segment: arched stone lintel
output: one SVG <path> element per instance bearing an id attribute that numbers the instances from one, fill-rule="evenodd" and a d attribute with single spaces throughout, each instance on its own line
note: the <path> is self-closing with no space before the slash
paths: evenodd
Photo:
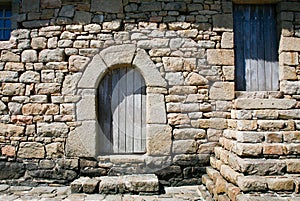
<path id="1" fill-rule="evenodd" d="M 95 55 L 91 61 L 87 66 L 77 86 L 77 95 L 81 95 L 81 100 L 76 103 L 76 120 L 82 123 L 82 125 L 74 129 L 69 135 L 66 145 L 67 155 L 76 157 L 96 157 L 100 155 L 99 143 L 100 129 L 98 124 L 96 108 L 96 99 L 97 89 L 101 80 L 105 75 L 107 71 L 113 68 L 127 66 L 131 66 L 139 70 L 145 81 L 147 87 L 166 89 L 167 84 L 145 50 L 137 49 L 135 45 L 128 44 L 126 45 L 119 45 L 107 48 L 101 51 L 99 54 Z M 164 95 L 158 92 L 162 90 L 157 90 L 159 91 L 150 93 L 147 99 L 147 125 L 150 128 L 156 124 L 166 125 L 166 116 Z"/>
<path id="2" fill-rule="evenodd" d="M 98 54 L 94 56 L 92 60 L 88 65 L 85 70 L 78 84 L 78 88 L 91 88 L 96 89 L 98 86 L 100 81 L 108 70 L 116 66 L 130 66 L 132 65 L 140 71 L 145 80 L 146 86 L 155 87 L 166 87 L 167 83 L 161 76 L 155 65 L 148 55 L 145 50 L 137 49 L 135 45 L 129 44 L 119 45 L 110 47 L 103 50 Z"/>

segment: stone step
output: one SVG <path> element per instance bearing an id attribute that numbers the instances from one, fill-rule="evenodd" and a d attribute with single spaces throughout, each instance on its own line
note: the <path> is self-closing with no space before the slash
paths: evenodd
<path id="1" fill-rule="evenodd" d="M 279 192 L 288 192 L 288 194 L 295 193 L 299 193 L 300 185 L 300 180 L 299 178 L 300 174 L 289 174 L 268 176 L 264 175 L 265 176 L 255 175 L 246 175 L 235 170 L 231 167 L 225 164 L 220 161 L 216 161 L 217 164 L 212 166 L 216 166 L 216 170 L 212 167 L 207 167 L 206 173 L 212 181 L 217 184 L 217 180 L 221 181 L 225 179 L 227 181 L 233 184 L 239 188 L 243 192 L 258 192 L 262 191 Z"/>
<path id="2" fill-rule="evenodd" d="M 159 190 L 159 182 L 157 176 L 153 174 L 137 174 L 133 175 L 113 176 L 93 177 L 95 178 L 81 177 L 77 179 L 71 183 L 71 193 L 97 193 L 108 194 L 127 193 L 138 194 L 142 193 L 147 194 L 158 194 Z"/>
<path id="3" fill-rule="evenodd" d="M 237 171 L 246 175 L 261 175 L 259 176 L 268 175 L 283 175 L 284 173 L 293 174 L 300 174 L 300 158 L 273 159 L 271 158 L 268 159 L 264 158 L 244 158 L 240 157 L 236 154 L 224 149 L 225 148 L 217 147 L 215 149 L 216 157 L 210 157 L 210 163 L 212 167 L 216 168 L 221 162 L 228 165 Z"/>

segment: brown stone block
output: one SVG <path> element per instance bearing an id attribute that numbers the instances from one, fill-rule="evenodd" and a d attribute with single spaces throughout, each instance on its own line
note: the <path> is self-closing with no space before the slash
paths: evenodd
<path id="1" fill-rule="evenodd" d="M 1 148 L 1 152 L 3 156 L 11 157 L 15 157 L 16 155 L 16 149 L 15 147 L 10 145 L 7 145 Z"/>
<path id="2" fill-rule="evenodd" d="M 13 124 L 22 125 L 27 125 L 32 124 L 33 120 L 33 117 L 32 116 L 16 115 L 12 115 L 11 118 L 11 122 L 15 123 Z"/>
<path id="3" fill-rule="evenodd" d="M 207 167 L 206 170 L 207 175 L 211 178 L 209 179 L 212 179 L 214 183 L 216 183 L 216 179 L 219 177 L 221 177 L 221 174 L 216 170 L 210 167 Z"/>
<path id="4" fill-rule="evenodd" d="M 267 182 L 264 177 L 252 176 L 239 176 L 238 179 L 237 184 L 240 189 L 244 192 L 253 191 L 266 191 L 268 189 Z"/>
<path id="5" fill-rule="evenodd" d="M 298 144 L 292 143 L 291 144 L 287 144 L 286 147 L 286 154 L 300 154 L 300 144 L 296 143 Z"/>
<path id="6" fill-rule="evenodd" d="M 254 144 L 246 143 L 237 143 L 236 147 L 236 151 L 237 155 L 242 156 L 257 156 L 261 154 L 262 153 L 262 149 L 263 147 L 261 143 Z"/>
<path id="7" fill-rule="evenodd" d="M 237 197 L 238 193 L 239 195 L 241 190 L 237 187 L 230 183 L 228 183 L 226 187 L 226 192 L 228 196 L 230 199 L 230 200 L 235 201 L 236 201 L 236 195 Z"/>
<path id="8" fill-rule="evenodd" d="M 278 143 L 282 142 L 283 137 L 281 133 L 266 133 L 265 136 L 265 141 L 269 143 Z"/>
<path id="9" fill-rule="evenodd" d="M 300 173 L 300 159 L 288 159 L 286 160 L 287 168 L 287 172 L 290 173 Z"/>
<path id="10" fill-rule="evenodd" d="M 292 178 L 288 178 L 279 177 L 275 178 L 268 178 L 266 179 L 268 186 L 268 187 L 270 190 L 279 191 L 290 191 L 294 190 L 294 180 Z"/>
<path id="11" fill-rule="evenodd" d="M 222 165 L 221 168 L 221 174 L 225 179 L 234 184 L 237 184 L 238 180 L 238 178 L 242 177 L 243 175 L 235 171 L 230 167 L 227 165 Z"/>
<path id="12" fill-rule="evenodd" d="M 300 132 L 298 131 L 291 131 L 287 132 L 283 132 L 283 136 L 284 142 L 293 143 L 300 143 Z"/>
<path id="13" fill-rule="evenodd" d="M 286 153 L 285 148 L 286 147 L 282 144 L 263 144 L 263 154 L 270 155 L 284 155 L 282 154 Z"/>
<path id="14" fill-rule="evenodd" d="M 228 182 L 220 176 L 220 178 L 219 176 L 216 180 L 216 189 L 215 189 L 217 194 L 224 193 L 225 193 L 226 189 L 226 186 Z"/>
<path id="15" fill-rule="evenodd" d="M 45 149 L 43 144 L 35 142 L 21 142 L 19 146 L 19 150 L 18 151 L 17 156 L 21 158 L 44 158 L 45 154 Z"/>

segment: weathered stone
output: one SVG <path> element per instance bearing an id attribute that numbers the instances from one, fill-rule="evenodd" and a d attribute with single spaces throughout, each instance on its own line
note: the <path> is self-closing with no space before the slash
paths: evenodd
<path id="1" fill-rule="evenodd" d="M 62 4 L 61 0 L 41 0 L 41 7 L 42 9 L 49 8 L 47 9 L 52 8 L 60 8 L 61 6 L 61 2 Z"/>
<path id="2" fill-rule="evenodd" d="M 95 157 L 99 152 L 98 147 L 97 147 L 95 142 L 97 138 L 98 127 L 98 123 L 94 121 L 84 121 L 81 126 L 76 128 L 76 129 L 69 132 L 66 145 L 66 155 L 72 157 L 76 157 L 80 156 L 87 157 Z"/>
<path id="3" fill-rule="evenodd" d="M 196 73 L 192 72 L 191 74 L 190 72 L 186 79 L 186 83 L 189 85 L 193 85 L 197 86 L 206 85 L 208 84 L 208 80 L 202 76 Z"/>
<path id="4" fill-rule="evenodd" d="M 175 113 L 170 113 L 167 115 L 168 121 L 168 123 L 171 125 L 188 125 L 190 124 L 190 120 L 187 114 Z"/>
<path id="5" fill-rule="evenodd" d="M 0 71 L 0 82 L 17 82 L 18 80 L 18 73 L 13 71 Z"/>
<path id="6" fill-rule="evenodd" d="M 174 129 L 173 133 L 175 141 L 176 140 L 180 140 L 195 139 L 201 139 L 205 138 L 206 134 L 206 131 L 203 129 L 199 129 L 187 128 L 185 129 Z"/>
<path id="7" fill-rule="evenodd" d="M 42 49 L 46 48 L 47 44 L 47 39 L 44 37 L 35 37 L 37 38 L 32 38 L 31 45 L 33 49 Z"/>
<path id="8" fill-rule="evenodd" d="M 36 83 L 40 82 L 40 74 L 38 72 L 32 71 L 27 71 L 23 73 L 20 77 L 20 81 L 24 83 Z"/>
<path id="9" fill-rule="evenodd" d="M 45 146 L 46 150 L 46 157 L 49 158 L 60 158 L 64 156 L 64 152 L 62 144 L 58 142 L 54 142 L 56 143 L 52 143 L 48 144 Z M 38 128 L 39 130 L 39 127 Z"/>
<path id="10" fill-rule="evenodd" d="M 20 56 L 16 54 L 6 50 L 3 50 L 1 53 L 1 61 L 4 62 L 20 62 Z"/>
<path id="11" fill-rule="evenodd" d="M 284 99 L 286 100 L 278 99 L 239 99 L 235 100 L 235 107 L 239 109 L 289 109 L 295 106 L 296 102 L 296 100 L 290 99 Z"/>
<path id="12" fill-rule="evenodd" d="M 39 54 L 39 59 L 38 57 L 39 62 L 55 62 L 64 61 L 64 56 L 65 58 L 64 51 L 61 49 L 55 49 L 51 50 L 49 49 L 46 49 L 42 50 Z"/>
<path id="13" fill-rule="evenodd" d="M 45 149 L 43 144 L 35 142 L 21 142 L 19 146 L 19 150 L 18 151 L 17 156 L 21 158 L 36 158 L 36 159 L 40 158 L 44 158 L 45 156 Z"/>
<path id="14" fill-rule="evenodd" d="M 230 49 L 234 47 L 233 33 L 231 32 L 224 32 L 222 35 L 221 43 L 221 47 L 224 48 L 228 48 Z"/>
<path id="15" fill-rule="evenodd" d="M 74 5 L 66 5 L 62 6 L 62 7 L 59 13 L 59 17 L 60 16 L 72 18 L 74 15 L 75 10 Z"/>
<path id="16" fill-rule="evenodd" d="M 11 96 L 16 95 L 22 95 L 20 96 L 24 95 L 25 91 L 25 84 L 19 83 L 3 83 L 2 86 L 2 94 L 5 95 Z"/>
<path id="17" fill-rule="evenodd" d="M 62 90 L 62 94 L 67 95 L 67 94 L 70 95 L 75 95 L 76 91 L 76 87 L 78 83 L 80 78 L 81 78 L 81 73 L 74 73 L 76 74 L 66 76 L 64 81 L 63 84 Z"/>
<path id="18" fill-rule="evenodd" d="M 187 154 L 196 153 L 196 152 L 198 148 L 197 144 L 195 140 L 175 140 L 174 142 L 173 140 L 172 153 L 177 154 Z"/>
<path id="19" fill-rule="evenodd" d="M 48 94 L 56 94 L 60 93 L 60 91 L 61 85 L 57 83 L 40 83 L 36 84 L 35 90 L 36 94 L 41 94 L 39 95 Z"/>
<path id="20" fill-rule="evenodd" d="M 91 21 L 92 17 L 92 13 L 83 11 L 77 11 L 76 10 L 75 15 L 73 19 L 73 23 L 78 24 L 89 24 Z"/>
<path id="21" fill-rule="evenodd" d="M 64 123 L 49 123 L 51 124 L 45 123 L 38 123 L 37 126 L 37 133 L 39 136 L 46 137 L 66 137 L 66 136 L 68 133 L 68 126 Z"/>
<path id="22" fill-rule="evenodd" d="M 15 147 L 10 145 L 7 145 L 1 148 L 1 152 L 3 156 L 11 157 L 15 157 L 16 155 L 16 149 Z"/>
<path id="23" fill-rule="evenodd" d="M 58 169 L 49 170 L 45 169 L 47 170 L 37 169 L 39 170 L 34 170 L 28 171 L 29 176 L 30 176 L 34 178 L 53 179 L 51 180 L 63 180 L 72 181 L 77 177 L 77 173 L 73 170 L 67 170 L 63 169 L 57 170 Z"/>
<path id="24" fill-rule="evenodd" d="M 234 91 L 234 83 L 230 82 L 215 82 L 211 88 L 210 93 L 210 98 L 216 100 L 230 100 L 234 99 L 235 96 Z"/>
<path id="25" fill-rule="evenodd" d="M 46 65 L 47 70 L 48 69 L 59 70 L 67 70 L 68 68 L 68 62 L 48 62 Z"/>
<path id="26" fill-rule="evenodd" d="M 91 60 L 87 57 L 79 56 L 72 55 L 71 57 L 70 55 L 69 62 L 69 70 L 72 71 L 83 71 L 87 65 L 90 61 Z"/>
<path id="27" fill-rule="evenodd" d="M 169 85 L 183 85 L 184 83 L 184 78 L 181 72 L 178 72 L 174 73 L 166 73 L 166 76 L 165 77 L 168 82 Z"/>
<path id="28" fill-rule="evenodd" d="M 144 174 L 140 175 L 125 175 L 123 179 L 124 181 L 125 187 L 129 192 L 133 192 L 137 193 L 142 192 L 149 193 L 153 193 L 158 192 L 159 188 L 159 184 L 157 176 L 153 174 Z"/>
<path id="29" fill-rule="evenodd" d="M 164 125 L 148 125 L 147 128 L 147 141 L 146 139 L 147 145 L 147 151 L 149 155 L 169 155 L 171 150 L 172 139 L 171 135 L 172 135 L 171 131 L 172 131 L 171 127 Z"/>
<path id="30" fill-rule="evenodd" d="M 24 165 L 25 164 L 14 162 L 5 162 L 1 161 L 0 164 L 0 178 L 1 180 L 12 179 L 17 179 L 23 176 L 25 172 Z"/>
<path id="31" fill-rule="evenodd" d="M 160 123 L 164 124 L 167 121 L 164 101 L 164 95 L 160 94 L 148 94 L 147 97 L 147 102 L 148 106 L 147 113 L 147 123 Z"/>
<path id="32" fill-rule="evenodd" d="M 232 31 L 233 29 L 233 18 L 232 14 L 216 14 L 218 15 L 213 15 L 213 30 L 216 31 Z"/>
<path id="33" fill-rule="evenodd" d="M 263 148 L 262 144 L 258 144 L 242 143 L 237 143 L 236 146 L 236 153 L 240 156 L 256 156 L 262 154 Z"/>
<path id="34" fill-rule="evenodd" d="M 13 102 L 9 102 L 8 105 L 9 113 L 15 115 L 21 114 L 21 112 L 22 104 L 20 103 Z"/>
<path id="35" fill-rule="evenodd" d="M 83 192 L 86 193 L 93 193 L 98 192 L 99 188 L 98 190 L 98 184 L 99 186 L 100 179 L 99 179 L 91 178 L 93 179 L 89 179 L 85 181 L 84 181 L 82 186 L 83 188 Z"/>
<path id="36" fill-rule="evenodd" d="M 163 61 L 164 65 L 166 71 L 183 71 L 184 60 L 182 58 L 172 57 L 163 57 Z"/>
<path id="37" fill-rule="evenodd" d="M 234 51 L 232 50 L 224 50 L 212 49 L 208 49 L 207 52 L 207 60 L 209 64 L 218 65 L 230 65 L 228 66 L 234 65 Z"/>
<path id="38" fill-rule="evenodd" d="M 190 166 L 207 166 L 209 163 L 210 155 L 208 154 L 181 154 L 179 155 L 175 155 L 173 161 L 175 165 Z"/>
<path id="39" fill-rule="evenodd" d="M 121 0 L 114 0 L 110 1 L 100 0 L 92 0 L 91 3 L 91 11 L 94 12 L 100 12 L 117 13 L 122 13 L 123 11 L 123 5 Z"/>
<path id="40" fill-rule="evenodd" d="M 7 62 L 5 65 L 4 69 L 10 71 L 23 71 L 25 70 L 24 65 L 23 63 L 17 63 L 11 62 Z"/>
<path id="41" fill-rule="evenodd" d="M 34 63 L 32 62 L 37 62 L 37 52 L 34 50 L 24 50 L 22 53 L 21 58 L 22 56 L 22 62 L 30 62 Z"/>
<path id="42" fill-rule="evenodd" d="M 283 81 L 281 82 L 280 83 L 280 87 L 283 92 L 284 90 L 284 93 L 289 94 L 293 94 L 295 95 L 300 94 L 300 84 L 299 82 L 287 81 Z"/>
<path id="43" fill-rule="evenodd" d="M 267 178 L 267 183 L 268 187 L 270 190 L 279 191 L 290 191 L 294 189 L 294 182 L 292 178 L 289 178 L 279 177 L 277 178 Z"/>
<path id="44" fill-rule="evenodd" d="M 300 38 L 292 37 L 281 37 L 279 48 L 279 51 L 300 51 Z"/>

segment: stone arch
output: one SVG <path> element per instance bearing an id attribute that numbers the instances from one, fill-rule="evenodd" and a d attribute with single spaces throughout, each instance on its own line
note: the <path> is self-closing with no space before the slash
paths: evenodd
<path id="1" fill-rule="evenodd" d="M 69 133 L 66 146 L 66 151 L 68 156 L 77 157 L 96 157 L 100 154 L 99 149 L 99 137 L 100 129 L 98 123 L 96 111 L 97 88 L 101 80 L 109 69 L 117 67 L 128 66 L 132 66 L 139 70 L 145 81 L 147 88 L 166 88 L 167 84 L 145 50 L 139 49 L 138 50 L 134 44 L 126 44 L 122 45 L 118 45 L 106 48 L 92 58 L 91 62 L 87 65 L 77 86 L 77 95 L 82 98 L 76 103 L 76 120 L 80 126 L 77 127 Z M 154 124 L 167 124 L 166 115 L 164 95 L 160 92 L 164 90 L 148 90 L 147 99 L 147 112 L 146 116 L 147 130 L 151 130 Z"/>

